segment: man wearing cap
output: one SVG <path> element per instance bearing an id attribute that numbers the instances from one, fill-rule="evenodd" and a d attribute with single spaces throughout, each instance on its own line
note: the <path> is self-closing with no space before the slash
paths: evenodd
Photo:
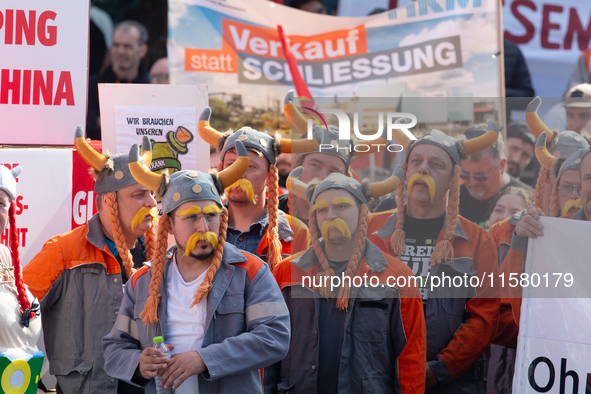
<path id="1" fill-rule="evenodd" d="M 423 278 L 421 291 L 425 308 L 427 335 L 426 393 L 475 393 L 484 391 L 484 361 L 483 354 L 492 341 L 496 328 L 499 310 L 498 290 L 487 283 L 480 283 L 476 286 L 448 287 L 430 287 L 445 277 L 466 277 L 490 275 L 496 276 L 498 269 L 495 245 L 486 231 L 458 214 L 460 187 L 460 159 L 488 149 L 497 140 L 498 130 L 494 122 L 489 122 L 488 131 L 480 137 L 460 142 L 438 130 L 432 130 L 410 145 L 404 144 L 407 157 L 403 167 L 408 186 L 408 201 L 404 204 L 404 182 L 400 183 L 398 190 L 399 208 L 370 239 L 384 251 L 408 264 L 414 274 Z"/>
<path id="2" fill-rule="evenodd" d="M 412 272 L 403 262 L 381 252 L 367 237 L 368 200 L 395 190 L 403 174 L 399 166 L 398 171 L 386 182 L 373 184 L 361 183 L 342 174 L 331 174 L 318 185 L 307 188 L 311 207 L 309 221 L 313 246 L 306 251 L 283 261 L 273 273 L 281 288 L 292 318 L 292 339 L 289 353 L 285 359 L 265 370 L 265 393 L 289 392 L 298 393 L 338 393 L 385 392 L 424 393 L 426 354 L 425 322 L 418 288 L 406 280 L 414 278 Z M 304 168 L 298 167 L 293 173 L 301 174 Z M 292 193 L 300 195 L 292 182 Z"/>
<path id="3" fill-rule="evenodd" d="M 153 218 L 156 214 L 156 204 L 150 190 L 136 182 L 129 171 L 127 154 L 104 155 L 97 152 L 86 142 L 82 128 L 77 127 L 75 143 L 78 152 L 94 171 L 98 213 L 84 225 L 47 241 L 43 248 L 27 265 L 23 271 L 23 277 L 32 294 L 40 300 L 46 350 L 50 365 L 50 372 L 57 377 L 57 393 L 97 393 L 138 392 L 134 388 L 107 375 L 103 369 L 104 360 L 101 348 L 101 338 L 109 332 L 115 323 L 123 295 L 123 285 L 143 262 L 150 259 L 155 249 Z M 145 136 L 143 143 L 144 149 L 148 150 L 151 144 Z"/>
<path id="4" fill-rule="evenodd" d="M 130 155 L 130 170 L 139 183 L 158 192 L 164 214 L 160 217 L 156 253 L 150 267 L 146 266 L 137 272 L 126 287 L 117 323 L 103 341 L 106 371 L 112 376 L 146 388 L 146 393 L 157 393 L 154 379 L 157 370 L 164 388 L 173 387 L 179 393 L 260 393 L 262 389 L 259 369 L 276 362 L 286 356 L 290 334 L 290 320 L 287 308 L 267 264 L 250 253 L 240 251 L 226 241 L 228 213 L 220 198 L 226 188 L 242 177 L 249 166 L 249 156 L 241 141 L 235 144 L 238 157 L 232 165 L 218 174 L 193 171 L 180 171 L 168 177 L 153 173 L 140 161 L 138 146 L 133 146 Z M 173 350 L 172 359 L 165 359 L 159 351 L 151 347 L 154 336 L 162 336 Z M 167 251 L 168 232 L 175 237 L 176 244 Z"/>
<path id="5" fill-rule="evenodd" d="M 564 97 L 564 102 L 555 105 L 547 112 L 544 118 L 544 122 L 552 129 L 558 128 L 560 130 L 570 130 L 580 134 L 591 119 L 591 84 L 587 83 L 583 83 L 572 87 L 567 92 Z"/>
<path id="6" fill-rule="evenodd" d="M 534 156 L 534 149 L 536 140 L 535 137 L 525 122 L 511 122 L 507 127 L 507 171 L 509 175 L 515 178 L 519 178 Z"/>
<path id="7" fill-rule="evenodd" d="M 198 131 L 203 139 L 220 150 L 220 163 L 217 170 L 228 168 L 236 159 L 237 155 L 235 147 L 236 141 L 241 141 L 249 152 L 250 165 L 244 176 L 226 190 L 227 195 L 228 223 L 227 241 L 240 249 L 255 254 L 267 262 L 272 269 L 286 256 L 307 249 L 310 243 L 307 227 L 299 219 L 291 217 L 278 209 L 278 171 L 275 160 L 280 153 L 305 152 L 317 149 L 320 138 L 318 131 L 315 139 L 289 140 L 278 135 L 274 137 L 245 126 L 235 132 L 220 133 L 209 125 L 211 110 L 208 106 L 202 114 L 198 123 Z M 268 186 L 268 198 L 264 197 Z"/>
<path id="8" fill-rule="evenodd" d="M 494 144 L 485 151 L 474 154 L 461 161 L 461 172 L 460 177 L 463 182 L 460 188 L 460 203 L 459 207 L 460 213 L 463 217 L 485 227 L 492 208 L 491 203 L 504 188 L 511 186 L 517 186 L 532 189 L 504 171 L 507 163 L 505 148 L 502 138 L 499 138 Z M 470 127 L 464 133 L 462 137 L 468 140 L 484 135 L 487 131 L 486 125 L 482 124 Z"/>
<path id="9" fill-rule="evenodd" d="M 384 145 L 388 142 L 384 138 L 368 141 L 340 140 L 339 135 L 339 128 L 329 124 L 328 129 L 323 128 L 322 140 L 317 148 L 311 152 L 294 154 L 294 167 L 303 166 L 304 170 L 299 178 L 303 183 L 308 183 L 315 179 L 319 181 L 324 180 L 330 173 L 350 174 L 351 162 L 355 154 L 370 154 L 377 151 L 377 145 Z M 285 194 L 279 197 L 279 209 L 296 217 L 307 224 L 309 216 L 309 207 L 307 199 L 302 198 L 289 194 Z M 287 94 L 284 103 L 284 112 L 289 121 L 298 132 L 305 136 L 307 132 L 307 121 L 293 103 L 295 92 L 291 91 Z M 360 142 L 367 145 L 371 148 L 367 151 L 356 152 L 350 148 Z"/>

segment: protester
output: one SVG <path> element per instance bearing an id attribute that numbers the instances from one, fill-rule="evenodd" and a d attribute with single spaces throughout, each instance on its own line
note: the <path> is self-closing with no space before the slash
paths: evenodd
<path id="1" fill-rule="evenodd" d="M 591 84 L 587 83 L 584 83 L 571 87 L 564 96 L 564 102 L 553 106 L 546 114 L 544 118 L 544 123 L 552 129 L 558 128 L 560 130 L 569 130 L 580 133 L 591 120 Z"/>
<path id="2" fill-rule="evenodd" d="M 507 171 L 513 178 L 519 178 L 522 173 L 529 164 L 534 156 L 534 150 L 536 139 L 526 123 L 522 122 L 511 122 L 507 127 Z"/>
<path id="3" fill-rule="evenodd" d="M 382 252 L 366 237 L 369 196 L 376 197 L 395 190 L 403 175 L 400 166 L 395 175 L 391 177 L 389 187 L 359 182 L 347 176 L 335 173 L 307 190 L 311 207 L 309 222 L 313 245 L 304 253 L 284 260 L 274 271 L 274 275 L 281 288 L 292 318 L 292 340 L 288 356 L 282 361 L 265 370 L 265 393 L 291 392 L 296 393 L 330 393 L 387 392 L 424 393 L 426 358 L 426 337 L 422 303 L 416 286 L 399 285 L 399 294 L 394 288 L 386 286 L 388 278 L 411 278 L 414 274 L 404 263 Z M 366 283 L 383 283 L 381 288 L 352 285 L 345 282 L 333 289 L 327 284 L 306 284 L 306 277 L 333 282 L 333 278 L 358 278 L 369 277 Z M 300 167 L 293 172 L 301 173 L 304 169 Z"/>
<path id="4" fill-rule="evenodd" d="M 225 240 L 229 214 L 220 201 L 225 189 L 243 176 L 249 166 L 248 153 L 240 140 L 235 145 L 238 156 L 232 165 L 218 174 L 193 171 L 179 171 L 169 177 L 153 173 L 140 161 L 138 148 L 135 144 L 129 154 L 129 168 L 135 178 L 147 188 L 158 191 L 164 213 L 159 222 L 157 250 L 151 265 L 140 269 L 125 287 L 125 294 L 114 329 L 103 339 L 106 371 L 112 376 L 146 388 L 146 393 L 157 393 L 153 378 L 158 374 L 164 387 L 177 389 L 177 393 L 258 393 L 262 391 L 259 369 L 283 359 L 287 352 L 290 335 L 290 320 L 288 311 L 268 266 L 255 256 L 238 250 Z M 171 359 L 162 358 L 162 353 L 152 347 L 153 337 L 162 335 L 174 352 Z M 174 236 L 176 244 L 167 251 L 168 233 Z"/>
<path id="5" fill-rule="evenodd" d="M 51 238 L 23 270 L 23 277 L 33 295 L 40 300 L 45 343 L 51 373 L 57 377 L 57 393 L 130 393 L 141 392 L 123 382 L 119 382 L 106 374 L 103 368 L 104 360 L 101 348 L 101 338 L 109 332 L 116 321 L 123 294 L 123 285 L 143 262 L 152 258 L 155 246 L 153 221 L 157 214 L 156 203 L 149 190 L 136 182 L 128 169 L 128 154 L 105 155 L 98 153 L 86 142 L 82 128 L 77 127 L 75 145 L 79 154 L 92 168 L 96 180 L 94 189 L 98 212 L 87 223 L 67 233 Z M 144 137 L 143 150 L 150 150 L 149 138 Z"/>
<path id="6" fill-rule="evenodd" d="M 492 200 L 505 188 L 509 186 L 529 187 L 505 172 L 506 164 L 507 163 L 504 144 L 501 137 L 494 144 L 485 151 L 469 156 L 461 161 L 461 172 L 460 177 L 463 182 L 460 188 L 459 212 L 463 217 L 480 225 L 484 226 L 490 215 Z M 483 135 L 488 131 L 485 124 L 469 127 L 462 136 L 467 140 L 473 139 Z"/>
<path id="7" fill-rule="evenodd" d="M 505 38 L 503 41 L 505 80 L 505 87 L 506 97 L 534 97 L 534 90 L 532 85 L 529 71 L 524 57 L 518 46 Z"/>
<path id="8" fill-rule="evenodd" d="M 117 24 L 114 29 L 111 50 L 111 59 L 112 65 L 102 73 L 96 75 L 89 79 L 88 96 L 88 108 L 86 124 L 87 136 L 94 140 L 101 140 L 98 83 L 149 83 L 150 81 L 148 74 L 141 66 L 141 61 L 146 55 L 148 48 L 148 34 L 146 28 L 138 22 L 131 20 L 127 20 Z"/>
<path id="9" fill-rule="evenodd" d="M 247 148 L 251 164 L 244 176 L 226 190 L 227 196 L 226 206 L 228 210 L 228 242 L 243 250 L 257 255 L 269 264 L 272 269 L 286 256 L 307 249 L 310 244 L 308 230 L 301 221 L 286 214 L 278 209 L 278 170 L 275 164 L 280 153 L 307 152 L 317 148 L 321 137 L 317 134 L 315 139 L 292 140 L 282 137 L 278 134 L 274 137 L 245 126 L 235 132 L 220 133 L 209 125 L 211 110 L 208 106 L 199 118 L 198 129 L 200 136 L 212 146 L 217 146 L 220 151 L 220 162 L 217 170 L 228 168 L 236 159 L 237 153 L 235 147 L 236 141 L 241 141 Z M 264 197 L 268 186 L 268 199 Z"/>
<path id="10" fill-rule="evenodd" d="M 569 88 L 573 87 L 580 84 L 587 83 L 587 84 L 591 83 L 591 48 L 586 48 L 582 53 L 578 60 L 572 73 L 570 79 L 569 84 Z"/>
<path id="11" fill-rule="evenodd" d="M 38 302 L 28 290 L 22 278 L 21 265 L 19 250 L 19 237 L 16 225 L 16 179 L 23 169 L 18 165 L 11 170 L 0 164 L 0 234 L 3 234 L 10 224 L 10 249 L 0 243 L 0 376 L 2 376 L 2 392 L 25 392 L 27 387 L 36 389 L 39 381 L 43 359 L 43 355 L 37 347 L 37 342 L 41 333 L 41 321 Z M 12 373 L 8 369 L 25 360 L 29 366 L 29 374 L 24 374 L 22 383 L 17 386 L 18 378 L 13 379 L 14 375 L 19 373 L 22 367 L 16 366 Z"/>
<path id="12" fill-rule="evenodd" d="M 489 219 L 489 228 L 498 222 L 511 216 L 521 211 L 534 202 L 533 193 L 531 190 L 523 188 L 510 186 L 504 189 L 492 202 L 492 212 Z"/>
<path id="13" fill-rule="evenodd" d="M 489 131 L 478 137 L 461 142 L 438 130 L 431 130 L 409 146 L 405 146 L 406 160 L 403 166 L 407 183 L 408 201 L 404 204 L 404 182 L 399 183 L 398 192 L 399 208 L 370 239 L 384 251 L 408 264 L 415 275 L 422 277 L 421 293 L 425 308 L 427 335 L 426 393 L 475 393 L 484 391 L 484 361 L 483 354 L 492 341 L 496 329 L 499 310 L 498 290 L 487 283 L 475 288 L 429 288 L 429 284 L 437 277 L 492 274 L 496 276 L 498 269 L 495 244 L 486 231 L 458 214 L 460 187 L 460 159 L 487 150 L 498 138 L 498 129 L 493 122 L 489 122 Z"/>
<path id="14" fill-rule="evenodd" d="M 327 14 L 327 10 L 322 1 L 316 0 L 290 0 L 289 5 L 290 7 L 310 12 L 314 13 L 323 14 Z"/>
<path id="15" fill-rule="evenodd" d="M 150 83 L 155 84 L 169 84 L 169 74 L 168 59 L 165 57 L 157 60 L 152 66 L 149 71 Z"/>
<path id="16" fill-rule="evenodd" d="M 291 163 L 292 159 L 291 154 L 282 153 L 277 157 L 277 161 L 276 165 L 278 169 L 278 184 L 282 195 L 287 193 L 286 182 L 290 172 L 291 172 Z"/>

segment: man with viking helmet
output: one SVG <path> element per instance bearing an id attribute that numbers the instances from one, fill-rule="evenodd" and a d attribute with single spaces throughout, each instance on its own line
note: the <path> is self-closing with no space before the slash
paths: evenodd
<path id="1" fill-rule="evenodd" d="M 404 263 L 384 253 L 367 238 L 368 200 L 394 191 L 404 175 L 400 166 L 386 182 L 372 184 L 359 182 L 342 174 L 330 174 L 324 181 L 312 185 L 305 191 L 311 207 L 309 221 L 313 246 L 306 251 L 283 261 L 273 273 L 280 286 L 290 312 L 292 321 L 292 338 L 290 351 L 284 360 L 265 370 L 265 393 L 289 392 L 300 393 L 334 393 L 385 392 L 424 393 L 426 357 L 426 334 L 422 304 L 417 287 L 406 280 L 414 275 Z M 292 172 L 289 184 L 293 194 L 303 198 L 306 185 L 298 179 L 304 169 L 300 167 Z M 405 281 L 387 282 L 399 278 Z"/>
<path id="2" fill-rule="evenodd" d="M 272 269 L 286 256 L 307 249 L 310 244 L 307 228 L 299 219 L 291 217 L 278 209 L 278 170 L 275 164 L 277 156 L 281 153 L 309 152 L 317 148 L 322 138 L 318 129 L 314 139 L 291 140 L 287 138 L 282 138 L 278 133 L 274 137 L 245 126 L 235 132 L 229 131 L 223 134 L 209 125 L 211 110 L 208 106 L 201 115 L 198 124 L 198 130 L 201 137 L 211 145 L 217 147 L 220 152 L 220 163 L 217 170 L 228 168 L 234 161 L 237 155 L 235 147 L 236 141 L 241 141 L 249 153 L 250 165 L 243 177 L 227 189 L 228 228 L 227 241 L 240 249 L 255 254 L 267 262 Z M 268 186 L 268 199 L 264 196 Z"/>
<path id="3" fill-rule="evenodd" d="M 398 185 L 399 208 L 370 239 L 386 252 L 408 264 L 415 275 L 423 278 L 421 292 L 425 308 L 427 335 L 426 393 L 475 393 L 484 391 L 484 361 L 483 354 L 490 344 L 495 332 L 499 310 L 499 301 L 497 293 L 487 282 L 478 287 L 465 286 L 460 288 L 440 287 L 429 289 L 433 277 L 481 276 L 485 273 L 496 275 L 498 270 L 495 244 L 484 229 L 459 215 L 458 210 L 459 198 L 461 158 L 483 151 L 492 145 L 498 137 L 498 129 L 494 122 L 489 122 L 487 132 L 480 137 L 464 141 L 459 141 L 438 130 L 429 131 L 412 144 L 401 135 L 394 136 L 405 146 L 406 160 L 403 164 L 404 177 L 407 182 L 408 201 L 404 203 L 404 181 Z"/>
<path id="4" fill-rule="evenodd" d="M 46 350 L 50 365 L 50 372 L 57 377 L 57 393 L 115 393 L 119 390 L 131 393 L 138 392 L 136 388 L 108 376 L 103 369 L 104 360 L 100 340 L 115 326 L 125 325 L 125 321 L 117 316 L 123 295 L 123 285 L 143 262 L 152 258 L 155 248 L 154 219 L 156 215 L 156 203 L 149 189 L 137 183 L 129 171 L 127 154 L 99 154 L 85 140 L 82 128 L 77 127 L 75 143 L 79 155 L 93 168 L 98 212 L 84 225 L 47 241 L 42 249 L 23 270 L 23 277 L 33 295 L 40 300 Z M 143 148 L 148 151 L 151 146 L 146 136 L 143 141 Z M 151 153 L 147 152 L 145 157 L 149 165 Z"/>
<path id="5" fill-rule="evenodd" d="M 582 136 L 572 131 L 552 132 L 539 118 L 537 112 L 542 100 L 537 96 L 526 108 L 526 120 L 529 127 L 537 139 L 535 154 L 541 165 L 534 191 L 535 207 L 540 209 L 544 212 L 551 212 L 551 201 L 558 202 L 558 194 L 553 192 L 558 171 L 552 171 L 555 160 L 562 162 L 565 158 L 580 149 L 589 149 L 589 144 Z M 498 329 L 491 350 L 491 358 L 489 364 L 489 372 L 487 381 L 489 392 L 511 392 L 515 361 L 519 319 L 514 317 L 520 314 L 521 300 L 512 296 L 507 290 L 512 289 L 501 289 L 502 294 Z M 527 213 L 525 209 L 500 222 L 491 227 L 490 233 L 497 247 L 498 261 L 501 270 L 508 278 L 511 272 L 510 262 L 516 263 L 522 256 L 519 252 L 510 251 L 514 230 L 521 217 Z M 507 259 L 509 253 L 511 257 Z"/>
<path id="6" fill-rule="evenodd" d="M 146 393 L 156 393 L 154 379 L 157 370 L 164 387 L 177 389 L 177 393 L 260 393 L 262 389 L 259 369 L 283 359 L 287 352 L 290 334 L 290 321 L 288 311 L 267 264 L 250 253 L 240 251 L 226 241 L 228 213 L 220 198 L 226 188 L 242 177 L 249 167 L 249 155 L 239 139 L 235 144 L 237 157 L 233 164 L 218 174 L 193 171 L 180 171 L 169 177 L 151 172 L 140 160 L 138 146 L 131 147 L 129 169 L 140 184 L 158 192 L 164 215 L 160 217 L 156 253 L 150 267 L 142 267 L 125 287 L 125 294 L 119 313 L 128 324 L 115 327 L 103 340 L 106 371 L 112 376 L 146 388 Z M 160 352 L 151 347 L 154 336 L 163 336 L 166 343 L 172 345 L 173 357 L 165 360 Z M 176 244 L 167 251 L 168 233 L 174 236 Z"/>
<path id="7" fill-rule="evenodd" d="M 303 183 L 308 183 L 314 180 L 323 181 L 330 173 L 338 173 L 350 176 L 350 166 L 355 155 L 371 154 L 378 151 L 378 145 L 382 145 L 383 151 L 388 141 L 381 137 L 374 140 L 339 140 L 339 128 L 330 124 L 327 129 L 323 129 L 323 136 L 319 146 L 314 151 L 294 154 L 293 158 L 294 168 L 301 166 L 305 168 L 299 178 Z M 284 194 L 279 197 L 279 209 L 307 224 L 310 209 L 307 199 L 298 197 L 292 194 Z M 286 96 L 284 102 L 284 112 L 287 119 L 301 135 L 306 136 L 307 132 L 307 121 L 293 102 L 296 93 L 292 90 Z M 370 146 L 368 151 L 356 152 L 354 146 L 360 143 Z"/>

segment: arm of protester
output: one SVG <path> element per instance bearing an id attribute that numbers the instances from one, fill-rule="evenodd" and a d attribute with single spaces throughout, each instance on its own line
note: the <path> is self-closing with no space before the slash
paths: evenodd
<path id="1" fill-rule="evenodd" d="M 153 360 L 146 357 L 155 358 L 151 355 L 159 352 L 155 349 L 148 347 L 142 351 L 142 346 L 140 341 L 137 322 L 134 318 L 135 296 L 133 276 L 125 285 L 122 303 L 115 323 L 110 333 L 102 339 L 102 347 L 105 360 L 104 369 L 108 375 L 141 387 L 147 386 L 155 375 L 148 372 L 150 367 L 154 369 L 165 368 L 164 358 L 157 357 Z M 151 361 L 154 365 L 147 365 Z"/>
<path id="2" fill-rule="evenodd" d="M 426 353 L 427 349 L 426 338 L 426 327 L 423 309 L 423 304 L 418 287 L 412 287 L 408 286 L 401 289 L 400 297 L 402 323 L 406 339 L 406 344 L 398 358 L 399 380 L 402 393 L 424 393 L 425 387 L 426 365 Z M 399 274 L 408 278 L 414 276 L 412 271 L 408 266 L 404 266 L 404 271 Z"/>
<path id="3" fill-rule="evenodd" d="M 31 292 L 40 302 L 41 310 L 44 311 L 58 301 L 62 292 L 63 280 L 62 274 L 64 270 L 64 263 L 62 247 L 57 237 L 49 240 L 45 243 L 42 249 L 23 269 L 23 279 Z"/>
<path id="4" fill-rule="evenodd" d="M 250 282 L 245 288 L 245 314 L 246 332 L 236 336 L 227 338 L 220 343 L 213 344 L 197 350 L 207 368 L 203 373 L 206 380 L 214 380 L 265 367 L 283 359 L 288 351 L 290 340 L 290 323 L 288 310 L 278 286 L 267 265 L 257 258 L 243 251 L 249 260 L 234 266 L 241 265 L 246 268 Z"/>
<path id="5" fill-rule="evenodd" d="M 456 379 L 463 375 L 476 360 L 481 356 L 492 341 L 497 327 L 500 303 L 498 286 L 491 286 L 490 280 L 485 280 L 483 285 L 476 289 L 476 296 L 466 302 L 465 310 L 472 316 L 467 319 L 466 323 L 461 325 L 452 338 L 447 347 L 440 352 L 435 360 L 429 361 L 429 366 L 440 382 L 444 384 Z M 470 235 L 470 242 L 474 242 L 476 246 L 474 254 L 473 269 L 477 276 L 492 274 L 494 279 L 498 277 L 497 251 L 493 239 L 480 227 L 477 232 Z"/>

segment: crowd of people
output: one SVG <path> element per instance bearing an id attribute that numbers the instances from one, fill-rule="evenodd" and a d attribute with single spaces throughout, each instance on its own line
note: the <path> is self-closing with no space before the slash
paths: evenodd
<path id="1" fill-rule="evenodd" d="M 552 127 L 537 114 L 542 99 L 534 98 L 526 109 L 526 122 L 509 122 L 504 139 L 495 122 L 470 126 L 457 138 L 435 129 L 412 140 L 395 128 L 395 141 L 404 147 L 404 157 L 384 181 L 357 180 L 351 172 L 355 149 L 342 149 L 358 142 L 339 140 L 337 127 L 315 128 L 313 139 L 291 139 L 245 127 L 232 131 L 217 131 L 210 123 L 211 109 L 207 107 L 198 120 L 198 133 L 215 154 L 210 173 L 187 169 L 169 175 L 150 172 L 151 144 L 147 137 L 124 154 L 97 153 L 86 139 L 101 139 L 97 83 L 168 83 L 167 59 L 158 60 L 148 73 L 139 65 L 147 50 L 148 35 L 142 24 L 127 20 L 113 27 L 109 66 L 90 78 L 87 125 L 75 130 L 74 143 L 78 153 L 94 171 L 97 213 L 82 226 L 48 240 L 41 251 L 21 270 L 17 237 L 12 235 L 10 249 L 0 244 L 0 282 L 2 330 L 0 353 L 35 356 L 40 332 L 58 393 L 157 393 L 156 376 L 163 387 L 189 393 L 510 393 L 514 371 L 521 301 L 490 285 L 431 287 L 435 279 L 522 271 L 529 239 L 544 236 L 540 216 L 591 221 L 591 153 L 585 133 L 591 116 L 591 84 L 575 84 L 565 95 L 563 124 L 557 109 Z M 15 228 L 16 179 L 22 169 L 0 167 L 0 232 Z M 284 102 L 285 116 L 294 129 L 305 137 L 305 120 L 289 91 Z M 541 164 L 532 184 L 519 179 L 533 159 Z M 21 384 L 45 392 L 38 368 Z M 161 335 L 173 354 L 169 359 L 151 345 Z M 372 199 L 395 202 L 396 208 L 371 203 Z M 157 202 L 162 203 L 162 215 L 158 219 Z"/>

